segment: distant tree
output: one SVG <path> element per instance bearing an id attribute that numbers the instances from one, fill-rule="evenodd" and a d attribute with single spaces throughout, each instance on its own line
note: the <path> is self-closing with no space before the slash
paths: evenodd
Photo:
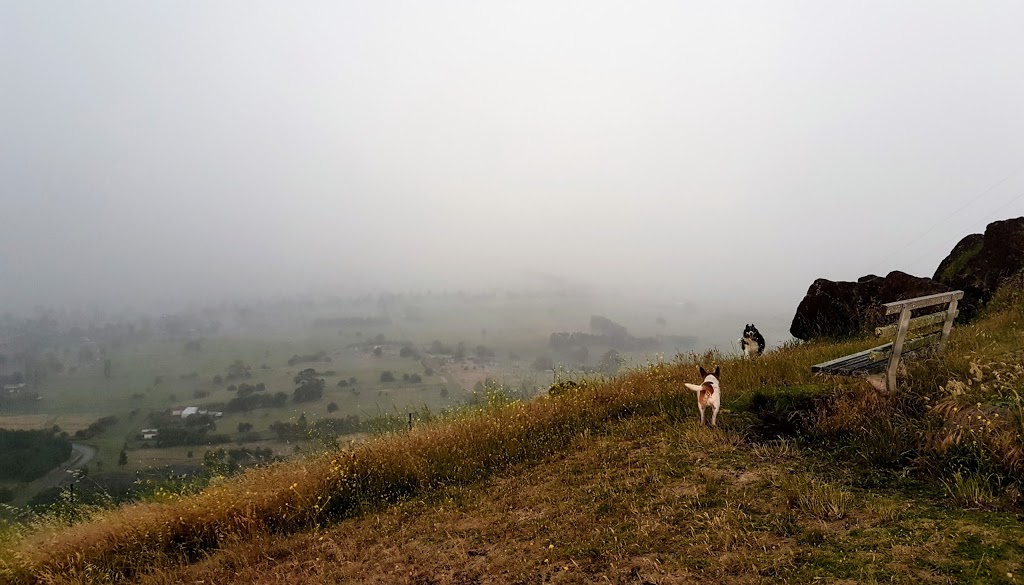
<path id="1" fill-rule="evenodd" d="M 253 430 L 253 426 L 250 422 L 240 422 L 237 428 L 239 433 L 247 433 Z"/>
<path id="2" fill-rule="evenodd" d="M 589 349 L 585 346 L 580 346 L 571 352 L 570 356 L 573 360 L 575 362 L 579 364 L 586 364 L 589 358 Z"/>
<path id="3" fill-rule="evenodd" d="M 298 373 L 292 380 L 297 384 L 302 384 L 316 379 L 319 375 L 314 368 L 306 368 Z"/>
<path id="4" fill-rule="evenodd" d="M 449 395 L 449 391 L 447 387 L 448 386 L 443 386 L 441 387 L 440 388 L 440 396 L 443 398 L 447 398 Z"/>
<path id="5" fill-rule="evenodd" d="M 237 392 L 239 397 L 249 396 L 266 390 L 264 383 L 253 384 L 243 383 L 237 387 Z"/>
<path id="6" fill-rule="evenodd" d="M 453 349 L 444 344 L 439 340 L 434 340 L 429 347 L 428 351 L 432 354 L 438 355 L 445 354 L 449 354 L 453 353 Z"/>
<path id="7" fill-rule="evenodd" d="M 408 376 L 408 381 L 412 383 L 421 383 L 422 379 L 420 375 L 415 373 Z"/>
<path id="8" fill-rule="evenodd" d="M 533 361 L 532 366 L 533 370 L 540 372 L 554 369 L 554 363 L 549 357 L 545 356 L 539 356 Z"/>
<path id="9" fill-rule="evenodd" d="M 410 345 L 406 345 L 400 349 L 399 356 L 403 358 L 419 358 L 419 352 L 415 348 Z"/>
<path id="10" fill-rule="evenodd" d="M 395 377 L 391 371 L 383 371 L 380 375 L 380 382 L 391 382 L 395 381 Z"/>
<path id="11" fill-rule="evenodd" d="M 126 452 L 123 448 L 119 453 L 118 465 L 123 466 L 127 465 L 128 461 L 128 457 Z"/>
<path id="12" fill-rule="evenodd" d="M 111 378 L 112 374 L 112 360 L 108 358 L 104 360 L 104 366 L 103 373 L 105 378 Z"/>
<path id="13" fill-rule="evenodd" d="M 626 361 L 619 352 L 613 349 L 611 349 L 601 356 L 598 366 L 600 370 L 611 375 L 617 373 L 624 363 Z"/>
<path id="14" fill-rule="evenodd" d="M 430 367 L 425 367 L 424 372 L 425 376 L 430 376 L 434 375 L 434 370 Z"/>
<path id="15" fill-rule="evenodd" d="M 612 337 L 620 338 L 624 338 L 628 336 L 627 329 L 623 326 L 605 317 L 597 315 L 592 315 L 590 322 L 590 327 L 594 332 Z"/>
<path id="16" fill-rule="evenodd" d="M 337 411 L 339 409 L 338 405 L 334 402 L 332 401 L 327 405 L 327 409 L 329 413 L 333 413 Z"/>
<path id="17" fill-rule="evenodd" d="M 382 355 L 383 351 L 381 347 L 376 345 L 373 349 L 373 355 L 377 357 L 383 356 Z"/>
<path id="18" fill-rule="evenodd" d="M 318 400 L 322 398 L 326 382 L 322 379 L 315 378 L 303 381 L 293 392 L 293 401 L 298 402 L 309 402 Z"/>
<path id="19" fill-rule="evenodd" d="M 222 376 L 220 375 L 215 375 L 212 380 L 214 384 L 219 385 L 223 384 L 224 380 Z"/>
<path id="20" fill-rule="evenodd" d="M 247 379 L 252 376 L 250 367 L 241 360 L 235 360 L 228 368 L 226 379 L 228 380 L 243 379 Z"/>
<path id="21" fill-rule="evenodd" d="M 345 379 L 342 379 L 337 382 L 337 386 L 340 387 L 345 387 L 349 386 L 349 382 Z"/>
<path id="22" fill-rule="evenodd" d="M 408 382 L 410 378 L 409 374 L 407 373 L 403 373 L 402 376 L 402 380 L 406 382 Z"/>
<path id="23" fill-rule="evenodd" d="M 210 392 L 207 390 L 202 389 L 198 389 L 193 392 L 193 397 L 197 399 L 201 399 L 209 396 Z"/>

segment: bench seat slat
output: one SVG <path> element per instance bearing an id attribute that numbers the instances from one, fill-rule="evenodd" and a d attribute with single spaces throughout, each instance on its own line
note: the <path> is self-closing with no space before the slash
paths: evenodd
<path id="1" fill-rule="evenodd" d="M 825 371 L 834 367 L 841 367 L 845 364 L 861 359 L 871 361 L 871 353 L 881 352 L 887 350 L 891 351 L 892 342 L 860 352 L 841 357 L 836 359 L 811 366 L 812 372 Z"/>

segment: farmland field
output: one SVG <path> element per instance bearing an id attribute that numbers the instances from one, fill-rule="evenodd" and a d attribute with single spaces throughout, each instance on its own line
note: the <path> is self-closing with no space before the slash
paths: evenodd
<path id="1" fill-rule="evenodd" d="M 0 402 L 0 429 L 51 429 L 56 426 L 73 440 L 98 450 L 85 469 L 94 478 L 200 467 L 208 449 L 269 449 L 277 458 L 303 450 L 310 435 L 343 432 L 355 437 L 370 431 L 351 422 L 382 419 L 403 422 L 410 413 L 435 412 L 466 402 L 485 385 L 499 385 L 522 397 L 547 389 L 554 378 L 598 373 L 655 360 L 666 354 L 715 346 L 727 348 L 734 332 L 695 315 L 691 307 L 680 304 L 646 304 L 568 295 L 511 296 L 493 294 L 470 297 L 464 295 L 384 296 L 374 302 L 340 301 L 227 309 L 160 318 L 156 326 L 142 322 L 145 333 L 112 343 L 69 332 L 59 336 L 44 351 L 62 365 L 35 383 L 31 400 Z M 553 347 L 550 338 L 553 332 L 588 332 L 594 314 L 606 314 L 629 330 L 630 339 L 661 340 L 642 349 L 623 349 L 611 367 L 601 361 L 610 348 L 598 342 L 565 348 Z M 192 407 L 217 414 L 200 430 L 174 413 Z M 296 394 L 302 375 L 323 389 L 318 397 L 301 402 Z M 26 502 L 41 485 L 14 486 L 18 502 Z M 242 394 L 257 394 L 260 403 L 238 406 Z M 771 335 L 785 326 L 781 319 L 761 328 Z M 156 438 L 142 438 L 142 429 L 158 429 Z M 691 335 L 700 330 L 717 332 L 718 338 Z M 20 364 L 8 362 L 0 374 L 14 372 Z M 302 424 L 317 432 L 301 437 Z M 740 316 L 720 321 L 743 323 Z M 326 430 L 316 424 L 335 422 Z"/>

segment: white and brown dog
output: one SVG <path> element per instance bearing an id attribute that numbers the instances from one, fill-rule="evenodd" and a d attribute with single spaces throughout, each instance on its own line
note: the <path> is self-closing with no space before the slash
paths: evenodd
<path id="1" fill-rule="evenodd" d="M 712 426 L 716 426 L 717 415 L 720 409 L 721 403 L 720 367 L 716 366 L 714 373 L 709 373 L 702 367 L 699 368 L 699 373 L 704 379 L 702 384 L 698 385 L 697 384 L 685 383 L 686 387 L 697 392 L 698 409 L 700 413 L 700 420 L 703 425 L 705 418 L 705 410 L 709 405 L 713 409 L 711 421 Z"/>

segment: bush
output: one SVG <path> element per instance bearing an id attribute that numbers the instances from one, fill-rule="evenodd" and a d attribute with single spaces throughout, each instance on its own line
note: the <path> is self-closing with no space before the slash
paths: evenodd
<path id="1" fill-rule="evenodd" d="M 325 385 L 324 379 L 315 379 L 304 382 L 293 391 L 293 402 L 309 402 L 319 400 L 323 396 Z"/>
<path id="2" fill-rule="evenodd" d="M 395 381 L 395 377 L 391 371 L 383 371 L 380 375 L 380 382 L 384 383 L 393 382 Z"/>

